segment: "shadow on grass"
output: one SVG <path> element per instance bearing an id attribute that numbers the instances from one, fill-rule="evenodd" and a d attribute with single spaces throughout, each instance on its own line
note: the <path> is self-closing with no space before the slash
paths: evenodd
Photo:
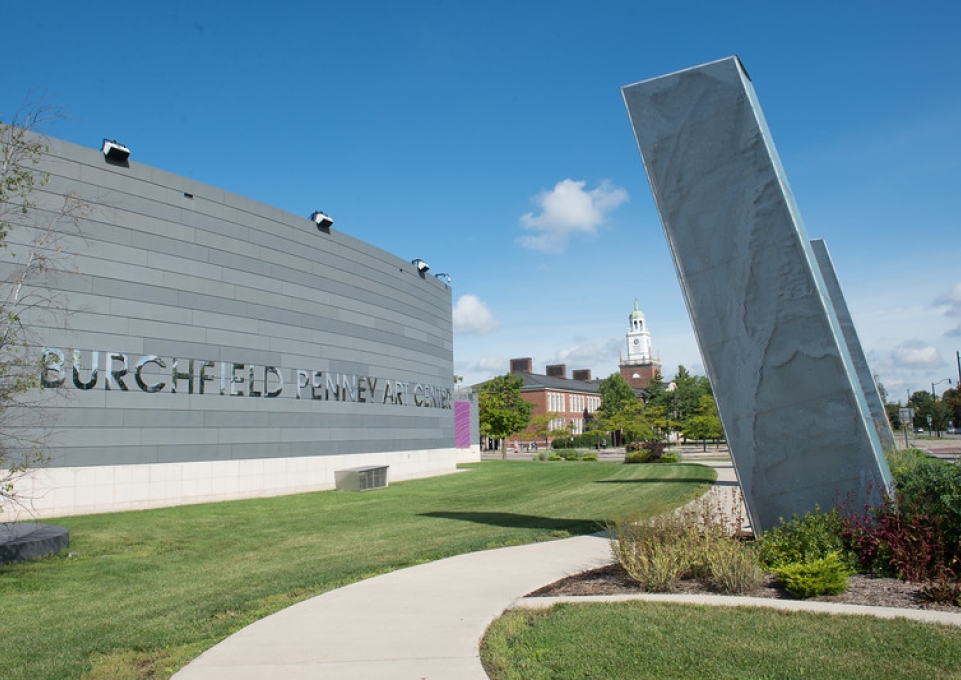
<path id="1" fill-rule="evenodd" d="M 511 528 L 541 529 L 551 531 L 565 531 L 575 534 L 584 534 L 593 533 L 603 528 L 603 523 L 597 520 L 579 519 L 561 519 L 502 512 L 428 512 L 418 516 L 455 520 Z"/>
<path id="2" fill-rule="evenodd" d="M 598 480 L 593 483 L 600 484 L 669 484 L 673 485 L 680 484 L 699 484 L 711 483 L 711 480 L 707 478 L 697 479 L 682 479 L 666 478 L 660 479 L 653 478 L 649 479 L 620 479 Z"/>

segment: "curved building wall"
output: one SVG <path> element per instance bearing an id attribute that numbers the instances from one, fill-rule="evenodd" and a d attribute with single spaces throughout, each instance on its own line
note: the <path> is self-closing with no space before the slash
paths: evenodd
<path id="1" fill-rule="evenodd" d="M 334 471 L 359 465 L 388 464 L 392 480 L 447 472 L 472 451 L 457 450 L 454 443 L 451 295 L 449 286 L 405 261 L 337 230 L 322 231 L 311 221 L 203 184 L 132 162 L 124 165 L 109 164 L 99 151 L 49 139 L 50 150 L 40 165 L 51 181 L 35 194 L 39 209 L 57 210 L 66 194 L 79 194 L 90 206 L 77 234 L 64 230 L 65 271 L 47 278 L 46 285 L 67 304 L 68 316 L 37 315 L 28 320 L 37 329 L 46 362 L 44 408 L 52 427 L 44 436 L 49 463 L 20 486 L 38 514 L 46 516 L 284 493 L 334 487 Z M 31 231 L 23 226 L 10 234 L 15 251 Z"/>

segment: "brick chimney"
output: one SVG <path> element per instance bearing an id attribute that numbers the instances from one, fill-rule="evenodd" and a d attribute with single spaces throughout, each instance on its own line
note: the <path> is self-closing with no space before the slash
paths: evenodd
<path id="1" fill-rule="evenodd" d="M 575 369 L 573 372 L 573 380 L 578 381 L 590 382 L 592 380 L 591 373 L 591 369 Z"/>
<path id="2" fill-rule="evenodd" d="M 550 365 L 546 366 L 546 375 L 550 377 L 560 378 L 567 379 L 567 372 L 566 365 L 562 364 L 558 364 L 556 365 Z"/>
<path id="3" fill-rule="evenodd" d="M 510 360 L 510 373 L 517 373 L 532 374 L 532 358 L 529 357 L 525 358 L 516 358 Z"/>

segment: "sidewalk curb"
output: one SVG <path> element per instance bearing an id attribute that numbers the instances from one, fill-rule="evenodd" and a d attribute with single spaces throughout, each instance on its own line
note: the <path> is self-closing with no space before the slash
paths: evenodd
<path id="1" fill-rule="evenodd" d="M 758 608 L 768 608 L 794 612 L 809 612 L 836 615 L 871 616 L 886 619 L 907 619 L 927 623 L 934 623 L 961 627 L 961 613 L 927 610 L 857 605 L 817 601 L 785 600 L 766 598 L 714 595 L 694 595 L 651 593 L 636 593 L 638 594 L 548 597 L 522 597 L 514 601 L 510 609 L 545 609 L 561 603 L 607 603 L 637 601 L 692 605 Z"/>

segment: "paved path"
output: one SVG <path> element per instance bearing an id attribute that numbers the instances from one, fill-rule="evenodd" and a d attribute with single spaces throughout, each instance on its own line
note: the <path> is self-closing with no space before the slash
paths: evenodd
<path id="1" fill-rule="evenodd" d="M 467 554 L 393 572 L 344 587 L 303 602 L 254 623 L 204 653 L 176 675 L 177 680 L 239 680 L 261 678 L 409 679 L 487 679 L 478 656 L 478 643 L 489 624 L 520 596 L 565 576 L 610 562 L 610 547 L 607 538 L 596 535 Z"/>
<path id="2" fill-rule="evenodd" d="M 244 680 L 258 678 L 297 680 L 302 678 L 442 680 L 486 680 L 477 647 L 488 625 L 508 607 L 548 605 L 550 598 L 522 599 L 525 594 L 568 575 L 607 564 L 612 560 L 608 539 L 595 535 L 466 554 L 386 574 L 344 587 L 303 602 L 250 625 L 204 653 L 174 676 L 178 680 Z M 949 621 L 961 626 L 961 615 L 838 605 L 760 599 L 752 604 L 844 613 L 863 613 Z M 674 601 L 745 605 L 747 598 L 665 596 Z M 737 484 L 730 463 L 707 462 L 718 470 L 718 486 L 729 489 Z"/>

